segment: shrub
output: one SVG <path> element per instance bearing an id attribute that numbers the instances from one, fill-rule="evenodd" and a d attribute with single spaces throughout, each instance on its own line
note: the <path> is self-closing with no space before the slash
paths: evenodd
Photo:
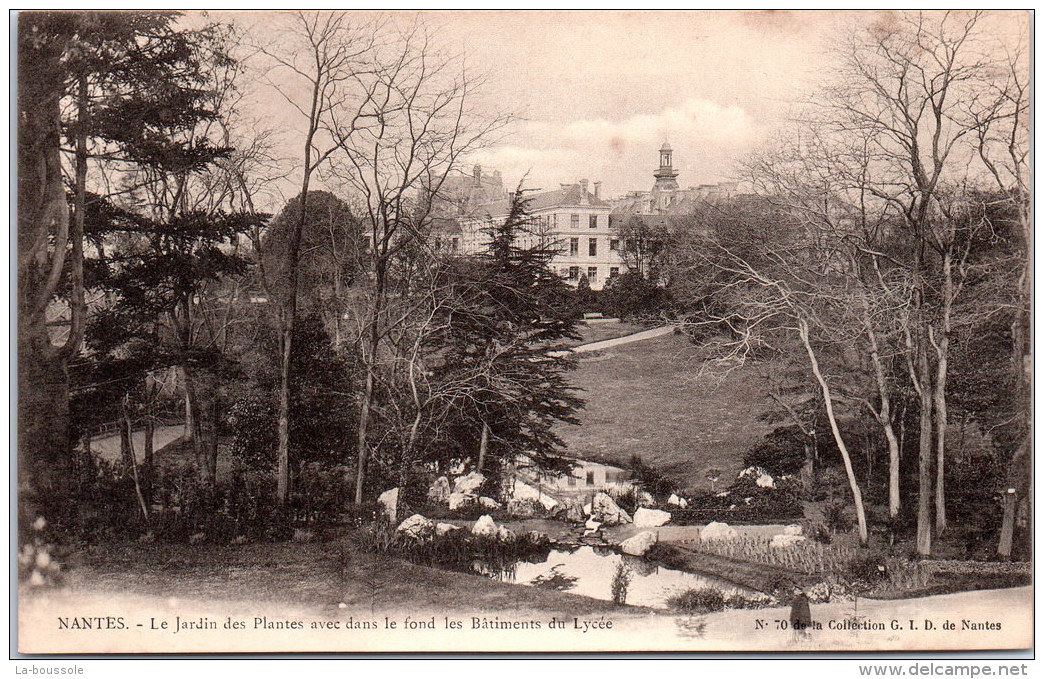
<path id="1" fill-rule="evenodd" d="M 609 279 L 601 292 L 601 301 L 604 312 L 625 319 L 643 319 L 659 316 L 670 307 L 670 297 L 665 289 L 647 280 L 637 272 L 629 272 Z"/>
<path id="2" fill-rule="evenodd" d="M 630 582 L 632 577 L 630 569 L 621 561 L 617 566 L 611 584 L 611 594 L 614 604 L 622 606 L 625 605 Z"/>
<path id="3" fill-rule="evenodd" d="M 852 522 L 847 513 L 847 505 L 842 501 L 836 500 L 827 504 L 824 508 L 824 521 L 827 528 L 833 532 L 845 532 L 851 529 Z"/>
<path id="4" fill-rule="evenodd" d="M 806 460 L 805 448 L 806 438 L 796 426 L 788 426 L 778 428 L 769 434 L 765 438 L 746 453 L 743 463 L 745 467 L 761 467 L 774 477 L 784 475 L 794 475 L 799 473 L 804 465 Z"/>
<path id="5" fill-rule="evenodd" d="M 663 497 L 670 494 L 672 490 L 672 483 L 668 477 L 646 464 L 639 455 L 633 455 L 630 459 L 630 466 L 633 476 L 633 482 L 636 489 L 645 491 L 656 497 Z"/>
<path id="6" fill-rule="evenodd" d="M 872 551 L 861 551 L 849 560 L 842 571 L 843 575 L 848 582 L 860 588 L 872 587 L 888 579 L 888 575 L 886 562 L 888 558 L 883 554 Z"/>
<path id="7" fill-rule="evenodd" d="M 724 610 L 726 606 L 726 599 L 722 592 L 716 589 L 709 588 L 689 589 L 669 597 L 666 602 L 670 608 L 685 613 L 704 613 Z"/>

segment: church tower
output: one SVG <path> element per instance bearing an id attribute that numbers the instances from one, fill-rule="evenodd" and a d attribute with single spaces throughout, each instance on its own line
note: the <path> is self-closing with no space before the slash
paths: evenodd
<path id="1" fill-rule="evenodd" d="M 652 202 L 654 210 L 658 212 L 665 211 L 672 201 L 675 193 L 679 188 L 677 180 L 678 172 L 672 167 L 672 149 L 666 140 L 659 151 L 659 168 L 653 173 L 655 180 L 651 193 Z"/>

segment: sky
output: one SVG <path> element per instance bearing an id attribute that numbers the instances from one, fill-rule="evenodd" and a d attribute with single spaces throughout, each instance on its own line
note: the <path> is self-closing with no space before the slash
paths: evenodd
<path id="1" fill-rule="evenodd" d="M 660 145 L 669 140 L 682 187 L 730 179 L 735 173 L 733 163 L 765 140 L 794 103 L 806 98 L 830 58 L 825 48 L 840 17 L 826 13 L 686 12 L 599 12 L 523 13 L 495 12 L 435 19 L 445 23 L 447 38 L 457 41 L 471 62 L 492 68 L 491 88 L 521 119 L 500 144 L 481 153 L 475 161 L 501 170 L 510 184 L 527 171 L 533 186 L 551 187 L 585 178 L 602 182 L 607 196 L 651 188 Z"/>
<path id="2" fill-rule="evenodd" d="M 603 182 L 603 194 L 610 197 L 651 188 L 660 145 L 669 140 L 682 188 L 738 178 L 737 161 L 784 134 L 791 118 L 832 75 L 836 58 L 830 47 L 856 28 L 888 20 L 888 12 L 771 11 L 571 11 L 391 12 L 390 21 L 405 24 L 417 18 L 429 25 L 444 51 L 462 54 L 468 69 L 486 77 L 482 95 L 490 107 L 512 113 L 517 119 L 489 146 L 466 160 L 467 168 L 480 163 L 486 172 L 500 170 L 509 189 L 525 175 L 528 187 L 549 189 L 584 179 Z M 275 23 L 270 13 L 235 13 L 236 22 L 262 35 Z M 293 136 L 293 113 L 274 109 L 268 117 L 288 136 Z M 269 91 L 262 106 L 280 107 Z"/>

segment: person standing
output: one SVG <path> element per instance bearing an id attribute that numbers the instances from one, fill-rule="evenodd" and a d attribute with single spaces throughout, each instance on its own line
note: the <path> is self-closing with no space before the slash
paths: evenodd
<path id="1" fill-rule="evenodd" d="M 794 587 L 790 616 L 790 624 L 794 634 L 794 638 L 798 640 L 806 638 L 812 623 L 809 599 L 801 587 Z"/>

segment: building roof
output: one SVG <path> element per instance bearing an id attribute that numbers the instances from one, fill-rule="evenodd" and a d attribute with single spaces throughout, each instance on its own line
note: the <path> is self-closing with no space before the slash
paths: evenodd
<path id="1" fill-rule="evenodd" d="M 528 193 L 528 209 L 532 212 L 546 210 L 558 207 L 572 207 L 576 206 L 591 207 L 610 207 L 610 203 L 593 195 L 590 191 L 584 191 L 580 184 L 565 185 L 558 190 L 535 193 Z M 479 205 L 470 211 L 470 216 L 475 217 L 507 215 L 510 208 L 510 198 Z"/>

